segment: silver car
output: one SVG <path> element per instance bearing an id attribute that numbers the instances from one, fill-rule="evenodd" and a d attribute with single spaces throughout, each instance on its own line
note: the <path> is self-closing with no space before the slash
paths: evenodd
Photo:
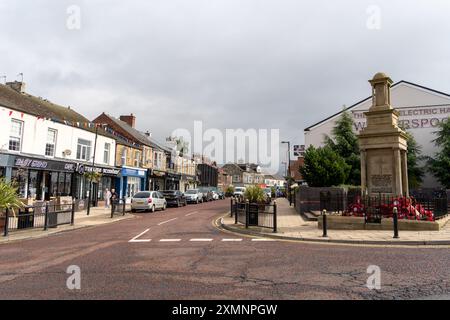
<path id="1" fill-rule="evenodd" d="M 156 191 L 142 191 L 135 194 L 132 198 L 131 202 L 131 206 L 132 212 L 136 212 L 138 210 L 148 211 L 155 212 L 155 210 L 159 209 L 163 211 L 167 208 L 167 202 L 164 197 L 160 192 Z"/>

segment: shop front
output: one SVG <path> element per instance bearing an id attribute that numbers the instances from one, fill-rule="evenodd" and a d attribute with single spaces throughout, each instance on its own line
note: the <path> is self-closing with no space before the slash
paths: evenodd
<path id="1" fill-rule="evenodd" d="M 181 175 L 180 187 L 180 191 L 185 192 L 188 190 L 197 188 L 197 178 L 196 176 L 188 175 L 183 175 L 185 174 Z"/>
<path id="2" fill-rule="evenodd" d="M 120 168 L 113 167 L 95 166 L 82 164 L 80 163 L 77 167 L 77 173 L 75 177 L 74 194 L 76 199 L 87 199 L 89 196 L 89 180 L 86 176 L 86 173 L 96 172 L 99 176 L 98 180 L 92 182 L 92 196 L 93 194 L 91 205 L 96 206 L 103 205 L 105 200 L 105 195 L 106 189 L 110 190 L 114 189 L 116 184 L 116 180 L 119 176 L 121 172 Z"/>
<path id="3" fill-rule="evenodd" d="M 43 200 L 47 201 L 52 200 L 58 197 L 69 196 L 73 196 L 73 180 L 76 167 L 76 163 L 63 161 L 52 160 L 45 158 L 29 157 L 17 155 L 10 155 L 2 154 L 0 162 L 1 169 L 1 175 L 7 179 L 16 183 L 18 187 L 18 192 L 21 198 L 31 200 L 29 201 Z"/>
<path id="4" fill-rule="evenodd" d="M 180 185 L 181 175 L 167 172 L 166 174 L 165 181 L 165 190 L 180 190 Z"/>
<path id="5" fill-rule="evenodd" d="M 149 169 L 148 172 L 149 186 L 149 190 L 151 190 L 160 191 L 165 189 L 166 172 L 165 171 L 155 170 Z"/>
<path id="6" fill-rule="evenodd" d="M 116 190 L 119 194 L 120 198 L 126 197 L 128 202 L 134 194 L 138 192 L 146 189 L 147 171 L 148 170 L 137 168 L 122 167 L 120 175 L 115 179 L 115 184 Z"/>

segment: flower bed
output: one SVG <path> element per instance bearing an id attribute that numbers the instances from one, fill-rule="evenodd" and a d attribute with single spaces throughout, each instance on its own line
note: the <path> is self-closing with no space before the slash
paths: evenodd
<path id="1" fill-rule="evenodd" d="M 425 221 L 436 221 L 433 212 L 429 210 L 425 210 L 425 208 L 412 197 L 401 197 L 365 199 L 365 202 L 360 196 L 356 196 L 355 201 L 348 206 L 348 210 L 343 214 L 346 216 L 352 216 L 361 217 L 366 216 L 371 208 L 377 212 L 384 218 L 392 218 L 394 209 L 397 208 L 398 212 L 398 219 L 416 220 Z"/>

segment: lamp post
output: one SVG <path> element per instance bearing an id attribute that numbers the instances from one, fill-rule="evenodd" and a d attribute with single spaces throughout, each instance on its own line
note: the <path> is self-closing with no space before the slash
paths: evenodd
<path id="1" fill-rule="evenodd" d="M 95 137 L 92 162 L 92 172 L 95 172 L 95 158 L 97 142 L 98 132 L 98 126 L 96 123 Z M 89 194 L 88 198 L 87 215 L 90 215 L 90 209 L 92 198 L 92 175 L 91 178 L 89 182 Z"/>
<path id="2" fill-rule="evenodd" d="M 290 141 L 284 141 L 280 142 L 283 144 L 287 144 L 288 146 L 288 176 L 287 174 L 288 182 L 288 188 L 289 200 L 290 206 L 292 202 L 291 187 L 291 168 L 290 151 L 291 153 L 290 145 Z"/>

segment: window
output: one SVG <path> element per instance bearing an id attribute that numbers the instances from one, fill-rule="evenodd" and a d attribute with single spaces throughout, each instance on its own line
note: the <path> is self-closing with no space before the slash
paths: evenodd
<path id="1" fill-rule="evenodd" d="M 55 150 L 57 134 L 57 130 L 49 128 L 48 130 L 47 137 L 47 141 L 45 149 L 45 155 L 53 157 L 55 154 Z"/>
<path id="2" fill-rule="evenodd" d="M 77 150 L 77 158 L 78 160 L 82 160 L 89 161 L 91 156 L 90 157 L 91 151 L 91 141 L 89 141 L 82 139 L 78 139 Z"/>
<path id="3" fill-rule="evenodd" d="M 135 155 L 134 164 L 135 167 L 139 167 L 140 163 L 140 153 L 139 151 L 135 151 Z"/>
<path id="4" fill-rule="evenodd" d="M 127 149 L 125 146 L 122 151 L 122 156 L 121 158 L 122 162 L 122 166 L 125 166 L 126 165 L 127 155 Z"/>
<path id="5" fill-rule="evenodd" d="M 110 143 L 105 143 L 104 148 L 104 157 L 103 162 L 106 164 L 108 164 L 110 159 L 110 147 L 111 147 Z"/>
<path id="6" fill-rule="evenodd" d="M 11 124 L 10 136 L 9 141 L 9 150 L 14 151 L 21 151 L 21 146 L 23 131 L 23 122 L 15 119 L 12 119 Z"/>

